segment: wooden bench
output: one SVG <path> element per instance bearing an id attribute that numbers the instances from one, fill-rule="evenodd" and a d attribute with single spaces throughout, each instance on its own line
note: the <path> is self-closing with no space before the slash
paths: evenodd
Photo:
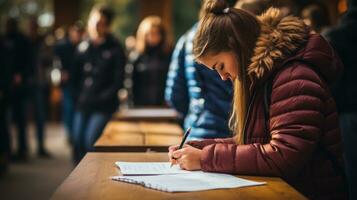
<path id="1" fill-rule="evenodd" d="M 96 142 L 94 146 L 96 152 L 144 152 L 148 151 L 167 152 L 170 145 L 179 144 L 183 135 L 183 131 L 179 125 L 173 123 L 157 122 L 132 122 L 114 121 L 110 121 L 104 129 L 103 133 Z"/>

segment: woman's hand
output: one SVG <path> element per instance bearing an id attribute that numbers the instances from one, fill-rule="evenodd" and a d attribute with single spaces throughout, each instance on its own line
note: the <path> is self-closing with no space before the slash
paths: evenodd
<path id="1" fill-rule="evenodd" d="M 178 150 L 179 146 L 180 145 L 173 145 L 169 147 L 168 158 L 169 156 L 169 162 L 173 164 L 171 165 L 173 165 L 177 164 L 176 160 L 175 158 L 174 160 L 172 155 L 174 151 Z"/>
<path id="2" fill-rule="evenodd" d="M 173 145 L 169 147 L 168 158 L 169 156 L 169 162 L 170 162 L 174 165 L 179 163 L 176 162 L 176 158 L 175 160 L 172 155 L 174 151 L 177 151 L 179 147 L 179 145 Z M 184 145 L 183 149 L 184 148 L 189 146 L 188 145 Z"/>
<path id="3" fill-rule="evenodd" d="M 170 152 L 169 151 L 170 161 L 174 164 L 179 164 L 180 168 L 182 169 L 191 171 L 196 170 L 200 170 L 201 166 L 200 162 L 201 158 L 202 150 L 193 147 L 188 145 L 185 145 L 185 147 L 179 150 L 177 150 L 178 146 L 173 146 L 169 148 Z"/>

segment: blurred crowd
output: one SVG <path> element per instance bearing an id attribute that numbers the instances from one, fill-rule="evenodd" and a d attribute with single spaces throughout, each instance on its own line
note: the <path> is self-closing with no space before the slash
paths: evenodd
<path id="1" fill-rule="evenodd" d="M 4 163 L 29 160 L 28 133 L 28 126 L 31 118 L 36 129 L 37 147 L 37 156 L 44 158 L 52 157 L 45 144 L 46 126 L 51 99 L 50 95 L 53 87 L 59 87 L 61 91 L 61 111 L 69 142 L 73 145 L 73 162 L 78 163 L 87 151 L 92 151 L 94 143 L 101 133 L 112 114 L 120 108 L 131 107 L 155 107 L 170 106 L 178 111 L 184 128 L 192 127 L 191 139 L 229 137 L 233 134 L 228 130 L 228 121 L 233 93 L 231 81 L 222 82 L 217 74 L 195 62 L 192 52 L 192 41 L 197 27 L 197 23 L 179 39 L 174 49 L 160 17 L 156 16 L 149 16 L 143 19 L 138 27 L 136 35 L 128 37 L 123 45 L 109 28 L 115 16 L 109 6 L 97 5 L 92 10 L 86 23 L 77 21 L 61 34 L 64 30 L 40 35 L 36 18 L 29 18 L 25 31 L 20 30 L 18 19 L 7 17 L 4 32 L 0 37 L 0 159 L 1 172 L 7 168 Z M 345 91 L 353 80 L 349 75 L 354 74 L 349 65 L 354 61 L 355 56 L 350 56 L 350 47 L 346 49 L 342 44 L 351 44 L 349 32 L 352 36 L 357 27 L 350 25 L 356 23 L 355 2 L 350 0 L 348 12 L 337 27 L 332 28 L 328 10 L 322 3 L 307 4 L 298 14 L 312 30 L 325 36 L 337 50 L 346 68 L 345 85 L 336 86 L 337 104 L 345 120 L 356 119 L 356 115 L 343 115 L 353 112 L 352 108 L 356 108 L 356 93 Z M 287 14 L 292 14 L 292 8 L 266 0 L 239 0 L 235 7 L 247 10 L 258 15 L 271 6 L 278 7 Z M 353 128 L 344 121 L 341 125 L 347 125 L 342 130 L 346 133 Z M 18 148 L 13 148 L 11 138 L 15 138 Z M 12 129 L 16 131 L 16 137 L 10 137 Z M 340 29 L 346 29 L 342 34 Z"/>
<path id="2" fill-rule="evenodd" d="M 48 114 L 53 95 L 51 94 L 54 88 L 60 88 L 61 110 L 62 118 L 68 136 L 68 140 L 73 146 L 73 157 L 76 164 L 84 156 L 85 152 L 92 150 L 93 144 L 100 134 L 113 113 L 121 107 L 136 107 L 145 106 L 160 107 L 165 106 L 164 95 L 165 82 L 170 60 L 172 48 L 167 36 L 167 32 L 158 16 L 148 16 L 140 24 L 136 35 L 128 38 L 123 45 L 111 30 L 111 23 L 115 16 L 113 12 L 107 5 L 96 5 L 92 10 L 88 19 L 87 25 L 79 21 L 70 26 L 65 32 L 62 28 L 53 33 L 41 34 L 35 17 L 28 20 L 25 32 L 20 30 L 18 19 L 7 17 L 5 31 L 0 37 L 1 87 L 0 93 L 1 107 L 1 166 L 7 161 L 25 161 L 29 159 L 28 134 L 28 127 L 31 119 L 35 124 L 37 144 L 37 156 L 44 158 L 52 158 L 51 153 L 46 149 L 45 140 L 45 125 L 49 118 Z M 12 137 L 10 133 L 12 130 L 16 131 L 16 137 Z M 11 137 L 17 141 L 11 141 Z"/>

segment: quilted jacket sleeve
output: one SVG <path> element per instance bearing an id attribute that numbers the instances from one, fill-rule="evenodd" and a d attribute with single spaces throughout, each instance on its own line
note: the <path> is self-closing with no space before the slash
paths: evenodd
<path id="1" fill-rule="evenodd" d="M 278 73 L 273 81 L 270 111 L 270 132 L 265 134 L 271 134 L 271 140 L 265 144 L 256 143 L 243 145 L 217 143 L 203 147 L 203 155 L 201 158 L 201 166 L 204 171 L 213 171 L 251 175 L 274 176 L 287 176 L 297 173 L 311 157 L 321 134 L 324 120 L 323 110 L 327 92 L 324 88 L 324 84 L 318 74 L 304 64 L 297 63 L 284 69 Z"/>
<path id="2" fill-rule="evenodd" d="M 186 37 L 185 35 L 180 38 L 175 47 L 172 57 L 167 78 L 165 92 L 165 99 L 169 106 L 172 107 L 179 112 L 182 118 L 184 118 L 188 111 L 189 97 L 187 85 L 187 80 L 185 74 L 185 64 L 184 62 L 185 52 L 184 50 Z"/>
<path id="3" fill-rule="evenodd" d="M 226 144 L 235 144 L 235 142 L 234 138 L 218 138 L 216 139 L 212 139 L 196 140 L 187 142 L 187 144 L 196 148 L 201 149 L 202 149 L 207 146 L 213 144 L 221 143 Z"/>

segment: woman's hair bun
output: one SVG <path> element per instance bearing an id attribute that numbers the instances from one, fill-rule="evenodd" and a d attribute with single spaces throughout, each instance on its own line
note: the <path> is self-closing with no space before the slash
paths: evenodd
<path id="1" fill-rule="evenodd" d="M 217 15 L 222 14 L 224 13 L 224 9 L 228 8 L 229 6 L 229 5 L 226 0 L 205 0 L 204 3 L 204 8 L 205 14 L 207 14 L 212 13 Z"/>

